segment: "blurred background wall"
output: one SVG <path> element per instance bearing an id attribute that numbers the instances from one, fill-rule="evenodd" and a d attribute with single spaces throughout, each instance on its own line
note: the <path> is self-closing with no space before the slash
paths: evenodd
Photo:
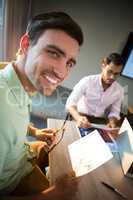
<path id="1" fill-rule="evenodd" d="M 80 55 L 76 66 L 73 71 L 68 80 L 64 81 L 63 85 L 69 88 L 73 88 L 74 85 L 84 76 L 91 74 L 96 74 L 100 72 L 101 62 L 104 56 L 105 56 L 112 52 L 117 52 L 121 53 L 122 50 L 126 42 L 129 32 L 133 31 L 133 1 L 129 1 L 113 0 L 112 1 L 106 0 L 83 0 L 79 2 L 75 0 L 71 1 L 61 0 L 33 0 L 32 9 L 32 15 L 47 11 L 56 10 L 62 10 L 69 13 L 74 19 L 78 21 L 82 28 L 84 33 L 85 38 L 84 45 L 82 46 Z M 124 77 L 120 77 L 119 81 L 125 88 L 127 95 L 126 97 L 129 105 L 133 105 L 133 94 L 132 90 L 133 84 L 133 80 Z"/>

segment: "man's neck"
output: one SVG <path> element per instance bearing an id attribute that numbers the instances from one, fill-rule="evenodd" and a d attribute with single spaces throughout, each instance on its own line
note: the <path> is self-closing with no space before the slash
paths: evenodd
<path id="1" fill-rule="evenodd" d="M 24 68 L 20 66 L 17 62 L 13 62 L 13 67 L 22 85 L 24 89 L 27 93 L 31 94 L 36 92 L 36 90 L 25 74 L 24 69 Z"/>
<path id="2" fill-rule="evenodd" d="M 101 80 L 104 91 L 106 91 L 111 85 L 112 84 L 107 84 L 102 80 Z"/>

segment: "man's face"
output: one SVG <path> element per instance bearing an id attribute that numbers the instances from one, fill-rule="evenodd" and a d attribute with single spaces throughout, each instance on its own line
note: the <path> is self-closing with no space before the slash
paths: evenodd
<path id="1" fill-rule="evenodd" d="M 122 65 L 116 65 L 112 62 L 109 64 L 104 64 L 103 62 L 102 69 L 102 74 L 101 72 L 102 78 L 102 82 L 106 85 L 110 86 L 118 77 L 120 74 L 122 67 Z"/>
<path id="2" fill-rule="evenodd" d="M 79 52 L 79 46 L 78 42 L 63 31 L 54 29 L 48 29 L 41 35 L 37 42 L 34 46 L 29 46 L 27 50 L 25 66 L 25 73 L 27 77 L 36 89 L 43 94 L 47 96 L 51 95 L 52 93 L 61 82 L 68 76 L 70 72 L 72 67 L 76 64 L 76 58 Z"/>

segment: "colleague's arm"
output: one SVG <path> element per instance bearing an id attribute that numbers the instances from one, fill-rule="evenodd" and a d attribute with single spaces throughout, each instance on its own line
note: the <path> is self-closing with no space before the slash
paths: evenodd
<path id="1" fill-rule="evenodd" d="M 77 109 L 77 105 L 80 99 L 81 98 L 85 95 L 88 83 L 88 77 L 85 77 L 79 81 L 75 86 L 72 92 L 68 98 L 66 104 L 66 109 L 72 116 L 77 123 L 78 127 L 81 127 L 86 128 L 90 127 L 90 123 L 86 117 L 81 115 L 80 114 Z"/>
<path id="2" fill-rule="evenodd" d="M 110 108 L 110 112 L 108 116 L 109 124 L 108 123 L 109 127 L 110 127 L 114 128 L 119 126 L 120 116 L 120 114 L 122 102 L 124 98 L 124 93 L 123 89 L 121 89 L 117 98 Z"/>
<path id="3" fill-rule="evenodd" d="M 89 128 L 91 125 L 89 121 L 86 116 L 84 116 L 80 115 L 78 111 L 77 110 L 76 106 L 70 106 L 68 110 L 69 112 L 72 116 L 76 122 L 78 127 L 83 128 Z"/>

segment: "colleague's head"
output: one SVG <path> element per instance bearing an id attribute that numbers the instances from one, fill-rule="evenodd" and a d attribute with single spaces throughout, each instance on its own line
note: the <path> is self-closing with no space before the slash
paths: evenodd
<path id="1" fill-rule="evenodd" d="M 122 69 L 123 64 L 123 60 L 121 56 L 117 53 L 111 53 L 110 55 L 103 59 L 102 64 L 102 73 L 101 71 L 102 79 L 103 83 L 110 86 L 118 77 L 119 76 Z"/>
<path id="2" fill-rule="evenodd" d="M 21 39 L 20 44 L 20 56 L 22 55 L 23 59 L 24 71 L 26 76 L 37 90 L 46 95 L 50 95 L 63 80 L 67 77 L 70 72 L 71 68 L 76 64 L 76 59 L 83 41 L 83 36 L 82 31 L 78 24 L 68 15 L 62 12 L 52 12 L 38 15 L 32 18 L 28 25 L 26 33 Z"/>

